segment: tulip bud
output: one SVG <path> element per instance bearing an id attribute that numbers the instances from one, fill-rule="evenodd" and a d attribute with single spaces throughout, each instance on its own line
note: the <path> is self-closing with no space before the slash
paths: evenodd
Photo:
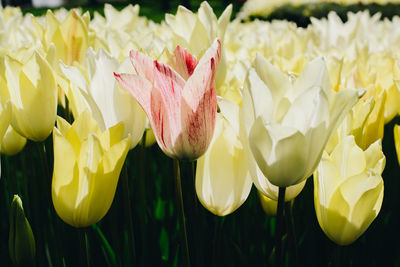
<path id="1" fill-rule="evenodd" d="M 14 195 L 10 210 L 10 222 L 9 245 L 9 252 L 12 262 L 17 266 L 24 266 L 28 265 L 32 263 L 35 257 L 35 241 L 33 233 L 29 223 L 25 216 L 24 211 L 20 197 L 18 195 Z"/>

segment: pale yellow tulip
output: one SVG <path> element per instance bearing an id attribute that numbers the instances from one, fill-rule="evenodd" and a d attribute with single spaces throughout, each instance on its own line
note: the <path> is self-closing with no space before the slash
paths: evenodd
<path id="1" fill-rule="evenodd" d="M 213 138 L 207 151 L 204 155 L 197 160 L 196 175 L 196 192 L 199 199 L 203 206 L 216 215 L 223 216 L 230 214 L 242 205 L 249 195 L 252 183 L 248 169 L 244 151 L 241 143 L 238 134 L 229 122 L 222 115 L 218 114 Z"/>
<path id="2" fill-rule="evenodd" d="M 4 135 L 3 139 L 0 143 L 1 143 L 0 149 L 0 153 L 7 155 L 13 155 L 17 154 L 22 151 L 22 150 L 25 146 L 27 141 L 27 139 L 19 134 L 13 129 L 11 125 L 10 125 Z"/>
<path id="3" fill-rule="evenodd" d="M 319 162 L 326 144 L 348 112 L 359 98 L 359 93 L 355 90 L 342 90 L 336 93 L 331 87 L 328 72 L 322 59 L 316 59 L 309 63 L 297 79 L 291 79 L 277 69 L 261 56 L 257 56 L 253 66 L 249 71 L 245 89 L 247 97 L 243 99 L 243 121 L 249 131 L 248 136 L 251 151 L 258 166 L 266 178 L 273 184 L 280 187 L 286 187 L 298 184 L 305 181 L 313 173 Z"/>
<path id="4" fill-rule="evenodd" d="M 317 218 L 322 229 L 331 240 L 340 245 L 346 245 L 350 244 L 359 238 L 366 230 L 379 213 L 383 199 L 383 180 L 381 176 L 385 165 L 385 158 L 383 154 L 380 140 L 376 141 L 364 151 L 355 144 L 354 137 L 350 135 L 340 141 L 331 154 L 325 153 L 317 169 L 314 174 L 314 201 Z"/>
<path id="5" fill-rule="evenodd" d="M 2 101 L 9 99 L 12 106 L 12 118 L 11 125 L 19 134 L 33 141 L 42 141 L 48 137 L 53 129 L 56 117 L 57 107 L 57 88 L 54 71 L 45 59 L 35 51 L 22 61 L 6 56 L 4 58 L 4 73 L 0 74 L 1 78 L 6 82 L 6 86 L 1 87 Z"/>

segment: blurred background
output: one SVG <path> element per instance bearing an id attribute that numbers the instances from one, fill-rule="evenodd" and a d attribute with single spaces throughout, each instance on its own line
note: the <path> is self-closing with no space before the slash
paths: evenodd
<path id="1" fill-rule="evenodd" d="M 146 16 L 158 22 L 160 22 L 164 17 L 158 16 L 158 14 L 169 13 L 175 13 L 178 5 L 182 5 L 191 10 L 197 10 L 203 0 L 160 0 L 156 1 L 150 0 L 139 0 L 135 1 L 121 0 L 49 0 L 1 0 L 2 6 L 17 6 L 21 7 L 23 11 L 31 11 L 31 9 L 35 9 L 40 15 L 40 11 L 49 8 L 57 8 L 61 7 L 70 8 L 79 6 L 85 9 L 98 9 L 103 7 L 105 3 L 110 3 L 118 9 L 130 4 L 134 5 L 139 4 L 141 8 L 141 14 Z M 232 3 L 233 5 L 233 15 L 237 13 L 246 0 L 211 0 L 208 1 L 213 8 L 215 13 L 218 15 L 224 10 L 226 6 Z"/>

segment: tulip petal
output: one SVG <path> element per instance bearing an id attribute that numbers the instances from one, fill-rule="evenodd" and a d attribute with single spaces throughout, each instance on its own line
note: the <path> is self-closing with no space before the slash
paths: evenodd
<path id="1" fill-rule="evenodd" d="M 333 134 L 336 130 L 341 122 L 342 122 L 344 118 L 359 99 L 360 95 L 360 91 L 348 89 L 347 89 L 334 93 L 334 97 L 329 98 L 332 99 L 329 104 L 331 117 L 330 115 L 329 126 L 326 132 Z M 328 139 L 331 137 L 329 135 Z"/>
<path id="2" fill-rule="evenodd" d="M 196 68 L 195 72 L 189 79 L 185 87 L 182 98 L 181 108 L 182 147 L 183 151 L 192 151 L 193 153 L 191 157 L 196 158 L 205 152 L 212 137 L 215 125 L 217 106 L 216 90 L 214 86 L 215 64 L 212 57 L 210 66 L 202 68 L 204 72 L 199 74 L 199 68 Z M 186 87 L 191 85 L 195 88 Z"/>
<path id="3" fill-rule="evenodd" d="M 232 13 L 232 4 L 229 4 L 225 9 L 221 15 L 218 19 L 218 24 L 217 35 L 221 42 L 223 43 L 226 30 L 228 23 L 229 25 L 231 15 Z"/>
<path id="4" fill-rule="evenodd" d="M 91 188 L 90 203 L 87 203 L 90 207 L 88 215 L 89 220 L 86 224 L 90 225 L 100 220 L 108 211 L 112 203 L 118 182 L 120 173 L 130 146 L 130 138 L 126 138 L 121 141 L 113 146 L 112 146 L 110 150 L 104 153 L 102 164 L 99 165 L 99 169 L 94 180 L 92 180 Z"/>
<path id="5" fill-rule="evenodd" d="M 178 45 L 175 50 L 173 55 L 170 59 L 169 65 L 178 73 L 179 73 L 184 80 L 187 80 L 193 73 L 199 61 L 197 60 L 195 56 L 194 56 Z"/>
<path id="6" fill-rule="evenodd" d="M 152 86 L 149 81 L 137 75 L 131 74 L 121 74 L 113 73 L 116 79 L 138 102 L 142 107 L 146 114 L 151 118 L 151 114 L 150 103 Z"/>
<path id="7" fill-rule="evenodd" d="M 274 104 L 271 90 L 267 86 L 262 80 L 255 70 L 252 67 L 248 72 L 246 80 L 246 88 L 249 88 L 248 92 L 248 96 L 250 96 L 254 114 L 254 118 L 262 117 L 264 122 L 267 122 L 273 120 L 273 110 Z M 251 107 L 244 106 L 248 109 Z"/>
<path id="8" fill-rule="evenodd" d="M 159 91 L 154 89 L 151 96 L 151 105 L 149 121 L 157 141 L 160 147 L 168 156 L 173 157 L 174 153 L 172 150 L 173 147 L 171 139 L 172 133 L 170 132 L 174 131 L 175 135 L 180 132 L 180 125 L 171 128 L 171 123 L 172 125 L 170 111 L 166 106 Z"/>
<path id="9" fill-rule="evenodd" d="M 264 125 L 260 116 L 255 122 L 250 132 L 249 138 L 251 150 L 256 161 L 261 170 L 271 183 L 280 187 L 287 187 L 301 182 L 305 171 L 308 154 L 308 151 L 303 148 L 306 143 L 306 138 L 302 133 L 293 128 L 280 126 L 276 124 L 264 126 Z M 281 167 L 285 165 L 285 169 Z"/>
<path id="10" fill-rule="evenodd" d="M 341 177 L 349 177 L 357 175 L 363 172 L 363 170 L 367 167 L 365 158 L 364 153 L 361 148 L 359 148 L 356 144 L 353 136 L 347 136 L 345 140 L 339 144 L 331 154 L 331 159 L 335 162 L 336 166 L 340 166 L 340 173 Z"/>
<path id="11" fill-rule="evenodd" d="M 239 115 L 240 111 L 240 107 L 234 103 L 226 99 L 222 98 L 218 98 L 218 105 L 221 111 L 221 113 L 224 117 L 234 129 L 237 136 L 239 136 L 240 130 L 240 119 Z"/>
<path id="12" fill-rule="evenodd" d="M 154 73 L 154 85 L 151 97 L 151 104 L 152 120 L 159 120 L 160 116 L 159 112 L 162 111 L 163 122 L 160 122 L 165 125 L 162 127 L 157 127 L 159 130 L 162 129 L 169 131 L 162 134 L 168 134 L 171 138 L 170 140 L 174 143 L 177 139 L 181 130 L 181 102 L 182 90 L 185 85 L 185 81 L 170 67 L 164 64 L 154 61 L 155 68 Z"/>
<path id="13" fill-rule="evenodd" d="M 385 167 L 386 161 L 386 159 L 382 151 L 382 147 L 381 140 L 377 140 L 372 144 L 365 150 L 366 168 L 371 169 L 376 173 L 382 173 Z"/>
<path id="14" fill-rule="evenodd" d="M 303 94 L 305 90 L 315 87 L 320 87 L 326 93 L 328 98 L 331 93 L 334 93 L 331 89 L 331 85 L 329 75 L 325 62 L 322 57 L 320 57 L 315 59 L 308 64 L 295 82 L 293 91 L 296 95 L 296 97 Z"/>
<path id="15" fill-rule="evenodd" d="M 130 52 L 130 59 L 135 70 L 138 75 L 145 78 L 152 83 L 153 83 L 154 71 L 154 60 L 150 57 L 138 51 L 132 50 Z"/>
<path id="16" fill-rule="evenodd" d="M 277 103 L 278 99 L 282 98 L 291 87 L 290 81 L 286 75 L 281 72 L 278 68 L 273 65 L 259 53 L 257 53 L 256 58 L 254 62 L 254 67 L 257 74 L 260 78 L 265 84 L 268 88 L 273 98 L 274 103 Z"/>
<path id="17" fill-rule="evenodd" d="M 234 130 L 222 116 L 218 116 L 216 127 L 213 138 L 207 151 L 203 156 L 198 159 L 196 171 L 196 192 L 202 204 L 209 210 L 215 214 L 220 216 L 224 216 L 236 210 L 247 198 L 250 192 L 252 183 L 248 171 L 243 149 Z"/>
<path id="18" fill-rule="evenodd" d="M 72 216 L 75 206 L 77 195 L 77 189 L 79 184 L 78 173 L 78 169 L 74 149 L 70 142 L 61 135 L 61 134 L 56 127 L 53 132 L 54 148 L 54 167 L 52 183 L 52 197 L 54 208 L 62 219 L 73 226 L 73 220 Z"/>
<path id="19" fill-rule="evenodd" d="M 324 90 L 318 88 L 321 87 L 314 87 L 307 90 L 294 101 L 287 112 L 286 116 L 283 118 L 282 125 L 290 126 L 300 130 L 304 135 L 310 128 L 314 128 L 324 122 L 326 126 L 330 122 L 326 120 L 329 118 L 329 104 L 327 96 Z"/>

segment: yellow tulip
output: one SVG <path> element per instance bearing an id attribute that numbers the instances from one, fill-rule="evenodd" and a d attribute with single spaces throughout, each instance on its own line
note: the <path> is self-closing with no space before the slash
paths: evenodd
<path id="1" fill-rule="evenodd" d="M 0 153 L 8 155 L 14 155 L 19 153 L 25 147 L 27 139 L 19 134 L 13 129 L 11 125 L 10 125 L 6 131 L 3 138 L 2 143 L 1 141 Z"/>
<path id="2" fill-rule="evenodd" d="M 1 89 L 9 90 L 1 95 L 8 95 L 12 105 L 12 119 L 11 123 L 14 129 L 21 135 L 33 141 L 42 141 L 49 136 L 53 128 L 56 117 L 57 107 L 57 89 L 55 77 L 53 70 L 44 58 L 36 52 L 35 52 L 22 62 L 13 58 L 6 56 L 4 59 L 5 71 L 3 79 L 6 79 L 6 87 Z"/>
<path id="3" fill-rule="evenodd" d="M 46 51 L 50 48 L 51 44 L 54 44 L 56 61 L 61 60 L 66 64 L 70 65 L 74 62 L 80 62 L 85 56 L 87 50 L 90 45 L 90 40 L 88 30 L 88 25 L 90 18 L 89 13 L 85 13 L 81 16 L 76 10 L 72 10 L 63 21 L 60 21 L 53 12 L 49 10 L 46 14 L 45 25 L 40 24 L 37 20 L 33 18 L 33 24 L 37 33 L 43 44 Z"/>
<path id="4" fill-rule="evenodd" d="M 314 201 L 317 218 L 322 229 L 331 240 L 340 245 L 346 245 L 350 244 L 360 237 L 366 230 L 379 213 L 382 204 L 384 187 L 381 175 L 385 165 L 385 159 L 382 149 L 380 139 L 371 145 L 364 151 L 357 146 L 353 136 L 350 135 L 340 141 L 331 154 L 325 152 L 317 169 L 314 174 Z"/>
<path id="5" fill-rule="evenodd" d="M 74 227 L 83 227 L 91 225 L 97 222 L 104 217 L 111 205 L 116 189 L 120 173 L 130 146 L 130 137 L 122 139 L 124 132 L 124 124 L 120 123 L 101 132 L 97 123 L 91 116 L 89 112 L 84 112 L 71 125 L 59 116 L 57 119 L 57 128 L 55 128 L 53 133 L 54 149 L 54 168 L 52 186 L 52 197 L 54 206 L 57 213 L 65 222 Z"/>

